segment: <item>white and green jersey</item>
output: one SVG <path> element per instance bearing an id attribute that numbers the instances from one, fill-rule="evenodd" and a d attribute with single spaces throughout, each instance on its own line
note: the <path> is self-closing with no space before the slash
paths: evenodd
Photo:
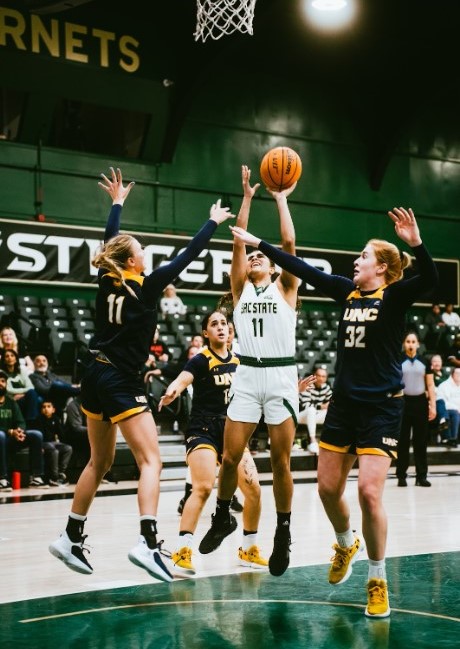
<path id="1" fill-rule="evenodd" d="M 234 321 L 242 356 L 257 358 L 280 358 L 295 357 L 295 346 L 296 312 L 294 308 L 290 306 L 280 292 L 275 281 L 266 287 L 256 287 L 250 282 L 246 282 L 238 303 L 234 310 Z"/>

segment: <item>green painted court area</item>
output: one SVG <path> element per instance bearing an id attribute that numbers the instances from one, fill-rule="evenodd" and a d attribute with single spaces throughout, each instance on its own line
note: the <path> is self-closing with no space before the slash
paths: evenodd
<path id="1" fill-rule="evenodd" d="M 310 566 L 289 569 L 281 579 L 265 573 L 245 573 L 237 575 L 177 581 L 171 585 L 157 584 L 30 600 L 0 605 L 0 645 L 2 649 L 72 647 L 83 649 L 140 648 L 171 649 L 193 648 L 214 649 L 249 648 L 253 649 L 344 648 L 368 649 L 452 648 L 460 646 L 460 552 L 394 558 L 386 560 L 390 591 L 391 617 L 383 620 L 370 620 L 364 616 L 367 561 L 356 563 L 351 578 L 343 585 L 333 588 L 326 582 L 327 566 Z"/>

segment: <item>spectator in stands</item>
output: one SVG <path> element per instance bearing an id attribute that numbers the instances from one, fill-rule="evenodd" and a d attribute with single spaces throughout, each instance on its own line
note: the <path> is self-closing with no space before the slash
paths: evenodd
<path id="1" fill-rule="evenodd" d="M 455 367 L 452 371 L 451 375 L 448 379 L 441 383 L 437 389 L 437 398 L 443 400 L 446 406 L 449 423 L 449 429 L 446 435 L 446 445 L 453 448 L 457 447 L 460 421 L 460 367 Z"/>
<path id="2" fill-rule="evenodd" d="M 34 362 L 35 371 L 30 376 L 31 381 L 42 400 L 49 400 L 54 403 L 59 417 L 64 409 L 66 403 L 69 398 L 80 393 L 80 386 L 69 383 L 63 380 L 50 370 L 47 356 L 40 354 L 35 357 Z"/>
<path id="3" fill-rule="evenodd" d="M 432 304 L 432 305 L 430 310 L 425 317 L 424 322 L 429 329 L 433 330 L 437 327 L 445 327 L 446 325 L 442 317 L 440 305 L 436 303 Z"/>
<path id="4" fill-rule="evenodd" d="M 175 286 L 173 284 L 169 284 L 163 291 L 163 296 L 160 301 L 160 308 L 163 315 L 175 315 L 173 314 L 186 315 L 187 308 L 180 297 L 177 295 Z"/>
<path id="5" fill-rule="evenodd" d="M 192 335 L 192 337 L 188 346 L 184 348 L 182 353 L 179 358 L 177 365 L 179 366 L 179 371 L 181 371 L 185 363 L 197 353 L 201 351 L 204 347 L 204 341 L 203 337 L 199 334 Z"/>
<path id="6" fill-rule="evenodd" d="M 199 347 L 194 345 L 191 345 L 187 348 L 186 353 L 186 359 L 189 360 L 192 358 L 201 351 L 202 348 Z"/>
<path id="7" fill-rule="evenodd" d="M 442 317 L 440 304 L 434 303 L 424 319 L 424 322 L 427 327 L 427 334 L 425 338 L 425 343 L 428 349 L 432 350 L 441 351 L 442 343 L 444 339 L 446 330 L 446 324 Z"/>
<path id="8" fill-rule="evenodd" d="M 460 327 L 460 318 L 459 314 L 454 311 L 454 305 L 450 303 L 445 305 L 445 309 L 442 315 L 442 319 L 447 326 Z"/>
<path id="9" fill-rule="evenodd" d="M 150 349 L 150 356 L 153 356 L 158 367 L 160 363 L 166 364 L 169 359 L 169 352 L 167 348 L 164 344 L 159 338 L 159 329 L 160 328 L 156 327 Z"/>
<path id="10" fill-rule="evenodd" d="M 74 455 L 78 456 L 83 464 L 85 465 L 89 462 L 91 453 L 88 435 L 87 419 L 81 408 L 81 396 L 77 395 L 69 400 L 66 405 L 65 411 L 64 438 L 72 447 Z M 101 482 L 104 484 L 109 484 L 115 481 L 111 471 L 108 471 Z"/>
<path id="11" fill-rule="evenodd" d="M 159 338 L 159 329 L 156 327 L 150 348 L 149 355 L 145 364 L 144 381 L 147 382 L 152 375 L 157 376 L 162 376 L 162 370 L 167 366 L 169 358 L 169 352 L 165 345 Z"/>
<path id="12" fill-rule="evenodd" d="M 189 347 L 197 347 L 200 352 L 204 347 L 204 340 L 202 335 L 200 334 L 196 334 L 192 336 Z"/>
<path id="13" fill-rule="evenodd" d="M 319 446 L 316 437 L 316 428 L 318 424 L 324 424 L 327 411 L 332 395 L 332 389 L 327 381 L 328 377 L 328 372 L 319 366 L 314 372 L 315 380 L 312 386 L 310 385 L 308 389 L 299 393 L 299 414 L 298 423 L 307 425 L 309 436 L 309 442 L 306 449 L 313 454 L 319 454 Z"/>
<path id="14" fill-rule="evenodd" d="M 16 333 L 13 328 L 6 326 L 1 329 L 0 334 L 0 354 L 2 357 L 7 349 L 13 349 L 18 355 L 21 367 L 25 367 L 26 371 L 30 374 L 34 369 L 34 364 L 23 344 L 19 345 L 19 342 Z"/>
<path id="15" fill-rule="evenodd" d="M 50 486 L 65 486 L 69 484 L 66 473 L 69 462 L 72 455 L 72 446 L 66 444 L 62 441 L 63 437 L 63 425 L 60 418 L 56 413 L 56 409 L 53 403 L 49 399 L 42 402 L 40 409 L 40 414 L 37 421 L 37 427 L 43 435 L 43 445 L 46 469 L 45 473 L 48 473 L 48 482 Z"/>
<path id="16" fill-rule="evenodd" d="M 19 359 L 17 352 L 13 349 L 9 349 L 4 351 L 0 365 L 1 369 L 5 371 L 8 377 L 7 382 L 7 395 L 17 402 L 25 419 L 27 428 L 33 428 L 39 413 L 39 406 L 38 395 L 25 368 L 20 366 Z"/>
<path id="17" fill-rule="evenodd" d="M 455 335 L 454 343 L 451 347 L 448 353 L 447 358 L 449 364 L 455 367 L 460 367 L 460 332 Z"/>
<path id="18" fill-rule="evenodd" d="M 64 439 L 72 446 L 74 453 L 79 455 L 86 466 L 90 458 L 90 448 L 86 418 L 86 416 L 81 409 L 81 397 L 78 395 L 68 400 L 65 411 Z"/>
<path id="19" fill-rule="evenodd" d="M 436 394 L 436 411 L 437 417 L 436 422 L 441 443 L 447 442 L 446 432 L 449 428 L 448 415 L 447 416 L 445 401 L 438 396 L 437 389 L 439 385 L 450 377 L 450 370 L 444 367 L 441 355 L 437 354 L 434 354 L 431 359 L 431 369 L 433 373 L 433 377 Z"/>
<path id="20" fill-rule="evenodd" d="M 443 366 L 442 356 L 438 354 L 434 354 L 431 358 L 431 368 L 433 372 L 433 375 L 435 386 L 438 386 L 441 382 L 445 381 L 449 377 L 451 373 L 449 369 Z"/>
<path id="21" fill-rule="evenodd" d="M 26 425 L 20 409 L 16 402 L 6 395 L 7 377 L 6 371 L 0 370 L 0 491 L 11 491 L 11 486 L 8 477 L 7 455 L 16 453 L 24 448 L 29 448 L 30 477 L 29 486 L 40 488 L 48 487 L 43 478 L 43 437 L 40 431 L 33 429 L 26 429 Z"/>

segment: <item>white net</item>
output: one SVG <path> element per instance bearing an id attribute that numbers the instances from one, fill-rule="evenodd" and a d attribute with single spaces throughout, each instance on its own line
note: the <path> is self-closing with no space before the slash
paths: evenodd
<path id="1" fill-rule="evenodd" d="M 216 41 L 223 36 L 238 31 L 244 33 L 253 34 L 253 25 L 254 11 L 256 0 L 197 0 L 197 20 L 196 29 L 194 36 L 196 41 L 200 39 L 204 42 L 209 37 Z"/>

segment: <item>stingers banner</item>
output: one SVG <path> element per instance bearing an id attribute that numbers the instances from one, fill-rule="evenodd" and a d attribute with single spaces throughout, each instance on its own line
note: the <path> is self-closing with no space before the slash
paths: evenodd
<path id="1" fill-rule="evenodd" d="M 63 225 L 0 219 L 0 282 L 17 283 L 27 283 L 66 286 L 81 286 L 96 285 L 97 270 L 91 265 L 91 259 L 101 242 L 104 230 L 100 228 L 81 228 Z M 213 239 L 208 246 L 181 274 L 176 283 L 178 290 L 189 293 L 221 294 L 229 290 L 229 275 L 232 253 L 232 241 Z M 146 274 L 159 265 L 167 263 L 185 248 L 192 237 L 131 232 L 145 247 Z M 351 277 L 354 259 L 359 255 L 358 251 L 343 251 L 298 247 L 297 254 L 302 259 L 327 273 Z M 440 278 L 439 287 L 435 295 L 426 295 L 418 304 L 429 304 L 434 302 L 459 304 L 459 260 L 436 260 Z M 325 296 L 303 282 L 298 289 L 301 299 L 326 300 Z"/>

